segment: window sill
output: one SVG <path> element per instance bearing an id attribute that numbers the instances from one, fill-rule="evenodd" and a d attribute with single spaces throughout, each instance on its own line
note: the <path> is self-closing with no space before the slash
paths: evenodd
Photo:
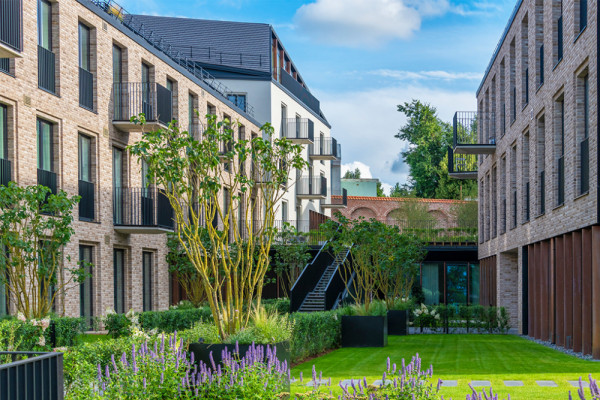
<path id="1" fill-rule="evenodd" d="M 574 198 L 574 201 L 576 201 L 589 195 L 589 190 L 585 192 L 578 195 Z"/>
<path id="2" fill-rule="evenodd" d="M 530 221 L 529 219 L 526 220 L 521 223 L 521 226 L 528 224 Z"/>
<path id="3" fill-rule="evenodd" d="M 94 110 L 84 106 L 80 104 L 79 103 L 79 107 L 83 109 L 93 113 L 97 115 L 98 113 Z"/>
<path id="4" fill-rule="evenodd" d="M 8 71 L 0 70 L 0 72 L 13 78 L 15 78 L 15 75 L 11 73 Z"/>
<path id="5" fill-rule="evenodd" d="M 537 214 L 537 215 L 533 218 L 538 219 L 544 216 L 545 214 L 545 212 Z"/>
<path id="6" fill-rule="evenodd" d="M 561 57 L 556 63 L 553 67 L 552 70 L 553 71 L 558 68 L 558 67 L 561 63 L 564 57 Z"/>
<path id="7" fill-rule="evenodd" d="M 84 218 L 79 217 L 78 219 L 80 222 L 84 222 L 96 224 L 100 225 L 102 223 L 99 221 L 94 219 L 92 220 Z"/>
<path id="8" fill-rule="evenodd" d="M 552 211 L 558 210 L 559 209 L 565 206 L 565 202 L 564 202 L 560 204 L 559 204 L 552 209 Z"/>
<path id="9" fill-rule="evenodd" d="M 587 23 L 580 31 L 575 38 L 573 42 L 575 44 L 578 40 L 583 34 L 586 31 L 587 27 Z"/>
<path id="10" fill-rule="evenodd" d="M 38 89 L 39 89 L 47 93 L 57 97 L 60 98 L 60 94 L 59 96 L 56 92 L 53 92 L 47 89 L 43 88 L 39 86 L 38 85 Z"/>
<path id="11" fill-rule="evenodd" d="M 529 104 L 529 102 L 526 102 L 522 108 L 521 111 L 522 112 L 526 109 Z"/>
<path id="12" fill-rule="evenodd" d="M 544 82 L 543 82 L 539 84 L 536 90 L 536 95 L 544 85 Z"/>

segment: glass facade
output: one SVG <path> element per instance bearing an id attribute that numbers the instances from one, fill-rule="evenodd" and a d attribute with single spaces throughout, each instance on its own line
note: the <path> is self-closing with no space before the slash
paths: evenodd
<path id="1" fill-rule="evenodd" d="M 459 262 L 430 262 L 421 264 L 419 278 L 423 292 L 426 305 L 449 304 L 479 304 L 479 264 L 475 263 Z"/>

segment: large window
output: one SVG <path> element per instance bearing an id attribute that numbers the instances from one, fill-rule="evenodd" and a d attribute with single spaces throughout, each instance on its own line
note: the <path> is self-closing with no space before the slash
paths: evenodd
<path id="1" fill-rule="evenodd" d="M 580 108 L 579 113 L 578 113 L 582 118 L 578 123 L 579 132 L 578 136 L 580 140 L 579 145 L 580 164 L 579 195 L 589 192 L 589 180 L 590 176 L 589 171 L 590 170 L 589 143 L 590 114 L 589 95 L 589 74 L 587 74 L 578 80 L 578 97 L 582 100 L 577 102 Z"/>
<path id="2" fill-rule="evenodd" d="M 90 28 L 83 24 L 79 23 L 78 27 L 79 43 L 79 67 L 87 71 L 91 70 L 90 44 Z"/>
<path id="3" fill-rule="evenodd" d="M 588 1 L 586 0 L 579 0 L 579 2 L 577 2 L 579 7 L 577 15 L 578 19 L 578 26 L 579 32 L 583 31 L 587 25 L 587 19 Z"/>
<path id="4" fill-rule="evenodd" d="M 143 277 L 143 311 L 150 311 L 154 308 L 152 306 L 153 292 L 153 252 L 143 252 L 142 279 Z"/>
<path id="5" fill-rule="evenodd" d="M 124 192 L 124 184 L 123 180 L 124 172 L 124 161 L 123 150 L 115 147 L 113 147 L 113 222 L 116 224 L 123 224 Z"/>
<path id="6" fill-rule="evenodd" d="M 555 191 L 556 195 L 556 205 L 558 206 L 563 204 L 565 200 L 565 115 L 564 96 L 561 96 L 555 103 L 555 129 L 554 140 L 555 162 L 555 173 L 556 178 L 555 183 L 556 187 Z"/>
<path id="7" fill-rule="evenodd" d="M 38 45 L 43 48 L 49 51 L 52 51 L 52 6 L 50 2 L 46 0 L 38 0 Z"/>
<path id="8" fill-rule="evenodd" d="M 79 173 L 79 194 L 81 197 L 79 204 L 79 218 L 85 220 L 93 220 L 95 216 L 94 208 L 95 204 L 95 190 L 93 182 L 91 155 L 92 139 L 85 135 L 79 134 L 79 147 L 78 151 L 79 155 L 79 161 L 78 165 Z"/>
<path id="9" fill-rule="evenodd" d="M 244 111 L 245 113 L 246 109 L 246 95 L 244 94 L 228 94 L 227 97 L 229 101 L 230 101 L 240 109 Z"/>
<path id="10" fill-rule="evenodd" d="M 7 108 L 5 105 L 0 104 L 0 158 L 4 159 L 8 159 L 8 137 Z"/>
<path id="11" fill-rule="evenodd" d="M 90 38 L 91 32 L 90 28 L 83 24 L 79 23 L 78 29 L 79 35 L 79 105 L 87 109 L 93 110 L 94 103 L 93 99 L 94 95 L 93 84 L 94 79 L 91 70 L 91 50 Z"/>
<path id="12" fill-rule="evenodd" d="M 45 171 L 53 172 L 53 124 L 47 121 L 38 118 L 37 123 L 37 134 L 38 138 L 37 165 L 38 169 Z"/>
<path id="13" fill-rule="evenodd" d="M 479 265 L 465 262 L 431 262 L 422 264 L 420 270 L 420 279 L 426 305 L 447 304 L 479 304 Z"/>
<path id="14" fill-rule="evenodd" d="M 91 328 L 93 315 L 94 315 L 93 308 L 94 301 L 93 300 L 94 293 L 93 286 L 93 274 L 92 276 L 93 268 L 93 246 L 80 245 L 79 248 L 79 260 L 82 265 L 81 266 L 85 272 L 85 278 L 80 284 L 80 316 L 84 318 L 88 328 Z"/>
<path id="15" fill-rule="evenodd" d="M 125 251 L 122 249 L 115 249 L 114 252 L 113 266 L 114 282 L 114 309 L 116 313 L 125 313 Z"/>

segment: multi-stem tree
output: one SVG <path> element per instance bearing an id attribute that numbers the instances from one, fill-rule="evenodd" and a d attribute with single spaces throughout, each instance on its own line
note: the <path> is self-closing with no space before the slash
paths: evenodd
<path id="1" fill-rule="evenodd" d="M 74 231 L 71 226 L 73 219 L 72 212 L 79 200 L 78 196 L 69 197 L 63 190 L 54 196 L 47 187 L 39 186 L 20 187 L 11 181 L 8 186 L 0 186 L 0 283 L 6 286 L 10 301 L 14 302 L 16 310 L 28 318 L 41 318 L 49 314 L 57 297 L 65 292 L 73 281 L 81 281 L 84 277 L 84 266 L 76 264 L 71 268 L 67 265 L 71 260 L 67 257 L 63 260 L 63 246 L 69 243 Z"/>
<path id="2" fill-rule="evenodd" d="M 310 246 L 306 240 L 299 240 L 301 236 L 294 227 L 286 223 L 278 233 L 274 247 L 275 252 L 273 258 L 274 270 L 281 283 L 281 287 L 285 297 L 288 296 L 289 291 L 298 278 L 302 268 L 307 264 L 310 259 Z"/>
<path id="3" fill-rule="evenodd" d="M 269 267 L 269 252 L 275 236 L 275 214 L 278 203 L 293 182 L 288 179 L 291 169 L 303 170 L 308 165 L 302 156 L 302 147 L 284 138 L 273 138 L 273 128 L 267 123 L 261 129 L 262 134 L 248 138 L 239 138 L 239 125 L 226 119 L 219 121 L 212 115 L 207 115 L 206 129 L 200 137 L 178 129 L 177 124 L 170 124 L 168 128 L 144 134 L 140 141 L 129 147 L 131 154 L 146 162 L 148 179 L 167 196 L 173 209 L 179 243 L 199 275 L 215 323 L 222 339 L 248 325 L 252 309 L 244 306 L 255 302 L 260 306 L 265 275 Z M 143 124 L 145 119 L 141 115 L 138 121 Z"/>

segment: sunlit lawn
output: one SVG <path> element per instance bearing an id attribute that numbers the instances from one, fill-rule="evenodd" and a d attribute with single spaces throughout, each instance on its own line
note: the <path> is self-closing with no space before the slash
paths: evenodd
<path id="1" fill-rule="evenodd" d="M 389 336 L 388 346 L 384 348 L 343 348 L 295 367 L 291 373 L 296 377 L 303 371 L 305 384 L 312 374 L 312 364 L 316 366 L 317 371 L 322 371 L 324 379 L 331 377 L 334 394 L 341 393 L 337 384 L 343 379 L 367 377 L 368 382 L 380 379 L 385 368 L 387 356 L 394 363 L 400 364 L 403 357 L 408 361 L 417 351 L 422 358 L 424 369 L 433 364 L 434 382 L 438 379 L 458 380 L 457 388 L 442 388 L 441 394 L 446 398 L 463 399 L 470 391 L 467 385 L 471 380 L 490 380 L 493 389 L 505 399 L 509 393 L 512 399 L 522 399 L 526 400 L 567 399 L 569 390 L 575 397 L 577 389 L 572 387 L 567 381 L 578 380 L 580 376 L 586 381 L 589 373 L 600 378 L 600 362 L 587 361 L 559 352 L 517 336 L 509 335 L 412 335 L 408 336 Z M 553 380 L 559 385 L 555 388 L 540 387 L 536 384 L 536 380 Z M 524 387 L 505 387 L 504 380 L 520 380 L 524 382 Z M 294 391 L 306 391 L 304 387 L 297 383 L 292 386 Z"/>

